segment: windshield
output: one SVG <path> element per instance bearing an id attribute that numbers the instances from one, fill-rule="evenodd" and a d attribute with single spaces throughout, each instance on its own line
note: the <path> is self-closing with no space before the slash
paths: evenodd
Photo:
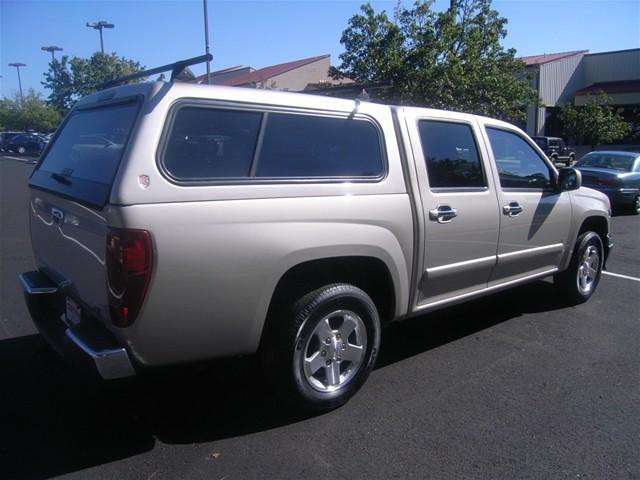
<path id="1" fill-rule="evenodd" d="M 614 154 L 607 154 L 593 153 L 587 155 L 576 164 L 577 167 L 589 167 L 610 169 L 629 172 L 632 170 L 635 159 L 634 156 Z"/>

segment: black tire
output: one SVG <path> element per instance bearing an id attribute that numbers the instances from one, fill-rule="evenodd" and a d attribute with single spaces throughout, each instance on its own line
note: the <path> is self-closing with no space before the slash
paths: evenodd
<path id="1" fill-rule="evenodd" d="M 260 353 L 265 375 L 276 391 L 285 401 L 304 411 L 324 411 L 336 408 L 347 402 L 363 385 L 375 364 L 380 344 L 380 323 L 378 311 L 373 301 L 364 291 L 350 284 L 332 284 L 320 288 L 305 295 L 288 308 L 277 309 L 275 315 L 268 323 L 269 331 L 265 332 L 260 349 Z M 362 356 L 357 362 L 342 359 L 340 349 L 347 349 Z M 323 344 L 318 331 L 323 331 L 329 324 L 332 334 Z M 309 375 L 304 366 L 311 370 L 312 358 L 319 362 L 315 365 L 318 378 Z M 352 321 L 355 326 L 357 320 L 357 325 L 346 339 L 341 340 L 340 330 L 348 332 Z M 331 383 L 336 374 L 336 368 L 338 383 Z M 312 350 L 317 350 L 314 355 L 306 356 Z"/>
<path id="2" fill-rule="evenodd" d="M 604 260 L 604 251 L 602 241 L 599 235 L 589 230 L 578 237 L 569 267 L 555 277 L 559 292 L 563 298 L 572 304 L 580 304 L 586 302 L 594 293 L 599 283 L 601 277 Z"/>

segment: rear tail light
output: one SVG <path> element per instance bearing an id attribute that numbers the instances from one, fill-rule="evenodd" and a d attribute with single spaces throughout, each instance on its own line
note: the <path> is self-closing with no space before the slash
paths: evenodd
<path id="1" fill-rule="evenodd" d="M 150 280 L 153 263 L 152 241 L 150 233 L 145 230 L 139 230 L 116 228 L 109 227 L 107 232 L 106 263 L 109 305 L 111 320 L 114 325 L 121 327 L 130 326 L 135 320 L 143 303 Z"/>

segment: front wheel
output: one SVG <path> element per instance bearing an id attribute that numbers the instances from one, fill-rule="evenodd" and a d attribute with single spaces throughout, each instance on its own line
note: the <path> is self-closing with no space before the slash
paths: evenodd
<path id="1" fill-rule="evenodd" d="M 602 241 L 598 234 L 590 231 L 582 234 L 577 240 L 576 245 L 569 267 L 555 277 L 559 288 L 560 293 L 573 304 L 578 304 L 586 302 L 594 293 L 599 283 L 604 262 L 604 253 Z"/>
<path id="2" fill-rule="evenodd" d="M 307 294 L 294 303 L 288 311 L 284 310 L 269 322 L 271 331 L 266 333 L 261 349 L 263 365 L 266 375 L 281 396 L 287 401 L 302 409 L 319 411 L 333 409 L 346 403 L 364 383 L 375 364 L 380 342 L 380 322 L 378 312 L 372 299 L 362 290 L 350 284 L 334 284 L 322 287 Z"/>
<path id="3" fill-rule="evenodd" d="M 19 148 L 18 146 L 17 153 L 20 153 L 18 154 L 22 155 L 26 154 L 26 148 L 22 146 L 20 146 Z"/>

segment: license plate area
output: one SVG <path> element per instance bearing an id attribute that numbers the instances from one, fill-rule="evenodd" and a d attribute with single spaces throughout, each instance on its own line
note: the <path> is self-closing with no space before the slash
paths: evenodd
<path id="1" fill-rule="evenodd" d="M 74 300 L 69 297 L 66 297 L 65 314 L 66 323 L 70 326 L 79 324 L 81 320 L 82 316 L 82 312 L 81 308 Z"/>

